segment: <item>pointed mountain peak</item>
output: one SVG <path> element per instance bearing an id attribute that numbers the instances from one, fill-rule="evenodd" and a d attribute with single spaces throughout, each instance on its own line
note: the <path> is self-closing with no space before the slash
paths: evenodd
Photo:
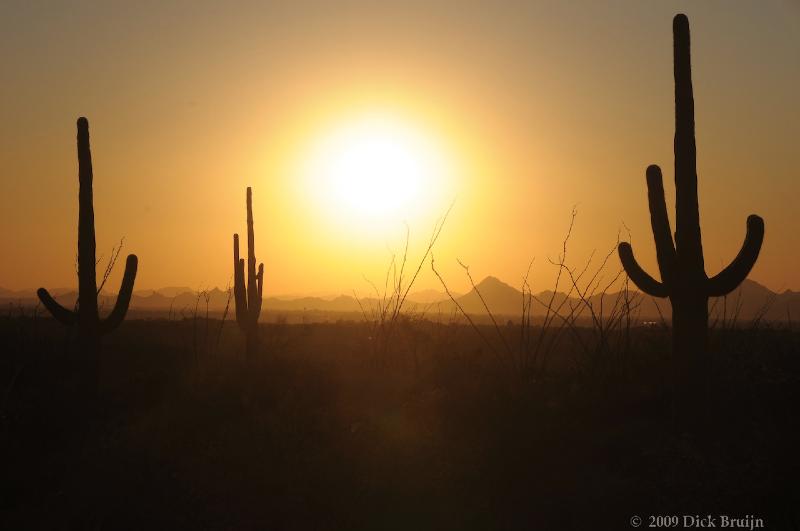
<path id="1" fill-rule="evenodd" d="M 477 284 L 477 288 L 481 291 L 485 289 L 502 289 L 504 290 L 511 289 L 516 291 L 515 288 L 495 277 L 490 275 L 486 277 L 481 281 Z"/>

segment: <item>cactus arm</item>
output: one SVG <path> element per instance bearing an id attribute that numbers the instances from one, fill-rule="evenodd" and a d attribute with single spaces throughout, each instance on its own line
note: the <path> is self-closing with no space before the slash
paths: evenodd
<path id="1" fill-rule="evenodd" d="M 249 310 L 244 279 L 245 277 L 245 261 L 242 257 L 237 265 L 238 275 L 241 280 L 238 291 L 237 308 L 237 322 L 244 331 L 247 327 L 247 318 Z"/>
<path id="2" fill-rule="evenodd" d="M 42 303 L 55 319 L 66 326 L 73 326 L 77 321 L 77 316 L 75 312 L 68 310 L 59 304 L 49 293 L 45 288 L 40 288 L 37 292 L 37 294 Z"/>
<path id="3" fill-rule="evenodd" d="M 263 263 L 259 264 L 257 279 L 257 306 L 255 309 L 255 320 L 257 321 L 261 311 L 262 306 L 263 286 Z"/>
<path id="4" fill-rule="evenodd" d="M 618 245 L 618 252 L 620 259 L 627 274 L 638 288 L 646 294 L 657 297 L 667 297 L 669 294 L 667 287 L 654 279 L 639 266 L 634 257 L 630 243 L 623 242 Z"/>
<path id="5" fill-rule="evenodd" d="M 764 234 L 764 222 L 762 218 L 756 215 L 750 215 L 747 220 L 747 228 L 744 242 L 737 256 L 728 266 L 715 276 L 708 280 L 708 295 L 714 297 L 723 296 L 733 291 L 747 276 L 756 262 L 762 245 Z"/>
<path id="6" fill-rule="evenodd" d="M 233 240 L 234 244 L 234 292 L 236 316 L 237 323 L 243 330 L 246 324 L 247 303 L 244 282 L 244 260 L 239 257 L 239 238 L 238 234 L 234 234 Z"/>
<path id="7" fill-rule="evenodd" d="M 93 202 L 93 174 L 88 121 L 84 116 L 77 120 L 77 149 L 79 168 L 79 203 L 78 248 L 79 304 L 78 312 L 81 320 L 88 326 L 96 326 L 98 319 L 96 269 L 96 247 Z"/>
<path id="8" fill-rule="evenodd" d="M 100 327 L 100 332 L 104 334 L 112 331 L 118 327 L 123 321 L 129 307 L 133 291 L 134 283 L 138 268 L 138 259 L 136 255 L 132 254 L 127 257 L 125 269 L 117 300 L 113 309 L 106 319 L 101 322 Z"/>
<path id="9" fill-rule="evenodd" d="M 648 200 L 651 219 L 651 224 L 656 246 L 657 258 L 662 281 L 667 287 L 671 284 L 676 260 L 676 253 L 672 237 L 665 201 L 662 174 L 660 168 L 656 165 L 652 165 L 647 168 L 646 175 L 648 191 Z"/>
<path id="10" fill-rule="evenodd" d="M 685 15 L 679 14 L 673 20 L 674 45 L 673 49 L 675 92 L 675 135 L 674 139 L 676 202 L 676 240 L 677 254 L 683 263 L 694 271 L 703 271 L 703 259 L 700 228 L 697 186 L 694 106 L 691 71 L 689 21 Z"/>

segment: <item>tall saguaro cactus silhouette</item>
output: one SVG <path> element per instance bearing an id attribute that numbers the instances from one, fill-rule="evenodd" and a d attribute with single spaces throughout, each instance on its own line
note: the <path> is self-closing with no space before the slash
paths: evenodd
<path id="1" fill-rule="evenodd" d="M 698 208 L 694 107 L 691 75 L 689 22 L 685 15 L 679 14 L 673 20 L 675 100 L 675 135 L 674 140 L 676 203 L 676 228 L 673 242 L 665 203 L 661 169 L 654 165 L 647 167 L 646 176 L 651 223 L 655 241 L 661 282 L 657 281 L 642 269 L 636 261 L 630 243 L 620 243 L 618 250 L 621 261 L 629 277 L 644 292 L 655 297 L 669 297 L 672 305 L 673 347 L 679 392 L 686 395 L 678 398 L 688 400 L 702 389 L 704 369 L 707 365 L 708 297 L 722 296 L 731 292 L 744 280 L 756 262 L 764 237 L 764 221 L 758 216 L 752 215 L 747 218 L 747 231 L 743 246 L 733 262 L 711 279 L 705 273 Z"/>
<path id="2" fill-rule="evenodd" d="M 254 248 L 254 226 L 252 210 L 252 191 L 249 186 L 246 193 L 248 257 L 247 262 L 247 283 L 245 287 L 245 260 L 239 257 L 239 234 L 233 234 L 234 254 L 234 287 L 236 318 L 239 326 L 246 336 L 246 353 L 248 357 L 253 357 L 258 347 L 258 320 L 260 315 L 262 303 L 263 273 L 263 263 L 259 264 L 257 272 Z"/>
<path id="3" fill-rule="evenodd" d="M 88 120 L 84 117 L 77 119 L 77 146 L 79 169 L 79 209 L 78 232 L 78 274 L 79 286 L 77 310 L 72 311 L 65 308 L 55 301 L 45 288 L 40 288 L 37 293 L 42 303 L 57 320 L 66 326 L 77 325 L 80 344 L 85 353 L 91 356 L 96 353 L 99 337 L 112 331 L 119 326 L 124 319 L 130 302 L 138 266 L 137 256 L 132 254 L 127 257 L 125 271 L 115 306 L 106 319 L 99 319 L 97 298 L 98 292 L 96 277 L 96 250 L 93 199 L 93 175 Z"/>

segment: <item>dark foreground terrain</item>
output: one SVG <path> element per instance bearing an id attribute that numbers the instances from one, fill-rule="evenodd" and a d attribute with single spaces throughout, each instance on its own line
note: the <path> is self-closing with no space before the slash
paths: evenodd
<path id="1" fill-rule="evenodd" d="M 674 429 L 669 388 L 669 332 L 661 327 L 633 328 L 623 341 L 607 342 L 590 329 L 575 332 L 524 371 L 513 355 L 518 328 L 502 326 L 512 350 L 504 350 L 493 327 L 482 328 L 494 350 L 469 325 L 403 322 L 382 348 L 364 323 L 263 325 L 263 355 L 249 362 L 242 355 L 242 337 L 229 321 L 219 335 L 219 320 L 129 321 L 104 341 L 101 385 L 96 397 L 85 391 L 85 379 L 66 348 L 67 332 L 51 320 L 29 315 L 0 317 L 0 451 L 0 529 L 629 529 L 632 516 L 665 515 L 752 515 L 763 518 L 767 529 L 800 529 L 800 334 L 788 325 L 713 332 L 714 367 L 705 433 L 690 435 Z"/>

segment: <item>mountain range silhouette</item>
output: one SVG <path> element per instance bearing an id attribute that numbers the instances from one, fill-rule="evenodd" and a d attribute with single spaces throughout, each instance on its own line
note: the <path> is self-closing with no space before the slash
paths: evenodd
<path id="1" fill-rule="evenodd" d="M 727 298 L 725 311 L 729 317 L 738 309 L 738 319 L 747 320 L 759 317 L 772 321 L 786 321 L 800 315 L 800 292 L 788 290 L 777 293 L 754 281 L 747 279 Z M 133 295 L 130 306 L 132 312 L 156 315 L 169 313 L 170 309 L 176 314 L 192 312 L 196 306 L 205 313 L 205 297 L 189 287 L 171 286 L 153 290 L 136 291 Z M 362 313 L 357 300 L 351 294 L 329 297 L 313 296 L 277 297 L 264 297 L 265 321 L 270 313 L 311 311 L 333 313 Z M 523 292 L 493 276 L 487 276 L 476 286 L 494 315 L 512 319 L 520 317 Z M 411 293 L 408 298 L 411 310 L 448 314 L 456 311 L 455 305 L 444 293 L 430 289 Z M 650 297 L 635 290 L 639 304 L 638 315 L 641 320 L 658 320 L 662 314 L 668 320 L 670 313 L 669 301 Z M 30 308 L 37 305 L 35 290 L 11 290 L 0 288 L 0 304 L 4 308 L 21 306 Z M 466 294 L 454 294 L 458 302 L 466 312 L 479 316 L 485 315 L 486 311 L 476 291 L 472 289 Z M 209 311 L 217 314 L 224 310 L 228 297 L 227 291 L 216 288 L 207 290 Z M 66 307 L 73 307 L 78 294 L 74 288 L 56 288 L 51 293 Z M 104 291 L 97 300 L 102 311 L 112 308 L 116 294 Z M 546 304 L 554 294 L 551 290 L 534 291 L 534 296 Z M 532 316 L 542 316 L 546 310 L 543 304 L 533 301 L 531 305 Z M 606 311 L 613 305 L 617 292 L 610 292 L 602 299 Z M 559 290 L 553 298 L 553 307 L 559 306 L 567 295 Z M 360 297 L 361 304 L 367 309 L 376 303 L 375 297 Z M 572 304 L 580 304 L 578 297 L 573 294 L 562 308 L 562 312 Z M 598 310 L 601 302 L 600 295 L 595 295 L 587 300 Z M 723 301 L 712 299 L 711 305 L 717 313 L 723 309 Z M 233 300 L 228 312 L 233 312 Z"/>

